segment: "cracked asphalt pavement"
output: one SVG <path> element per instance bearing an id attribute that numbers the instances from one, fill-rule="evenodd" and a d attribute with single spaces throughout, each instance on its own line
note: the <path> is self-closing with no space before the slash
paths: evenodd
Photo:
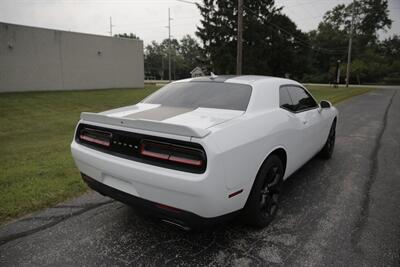
<path id="1" fill-rule="evenodd" d="M 129 207 L 93 192 L 43 211 L 25 217 L 0 227 L 0 266 L 31 265 L 39 266 L 54 265 L 62 266 L 81 265 L 97 266 L 120 265 L 208 265 L 215 266 L 238 265 L 293 265 L 320 266 L 324 265 L 347 266 L 400 266 L 400 89 L 380 89 L 348 100 L 338 105 L 340 113 L 335 151 L 332 159 L 326 162 L 315 157 L 285 182 L 281 205 L 277 218 L 270 226 L 262 230 L 254 230 L 234 221 L 203 232 L 185 232 L 141 216 L 136 211 Z"/>

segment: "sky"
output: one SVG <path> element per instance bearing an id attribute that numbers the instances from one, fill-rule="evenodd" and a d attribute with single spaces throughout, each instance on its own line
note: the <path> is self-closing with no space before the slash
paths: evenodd
<path id="1" fill-rule="evenodd" d="M 202 2 L 198 0 L 105 0 L 0 0 L 0 22 L 3 22 L 70 31 L 106 35 L 110 35 L 110 17 L 112 17 L 112 33 L 134 33 L 144 40 L 145 45 L 154 40 L 159 42 L 168 37 L 168 8 L 170 8 L 171 18 L 171 32 L 172 36 L 179 39 L 186 34 L 194 35 L 200 20 L 200 14 L 196 6 L 186 2 Z M 275 0 L 276 6 L 283 6 L 283 13 L 287 14 L 298 26 L 301 30 L 306 31 L 316 29 L 325 12 L 340 3 L 348 4 L 352 0 Z M 381 39 L 395 34 L 400 34 L 400 0 L 389 0 L 390 17 L 393 21 L 392 28 L 387 32 L 380 32 Z"/>

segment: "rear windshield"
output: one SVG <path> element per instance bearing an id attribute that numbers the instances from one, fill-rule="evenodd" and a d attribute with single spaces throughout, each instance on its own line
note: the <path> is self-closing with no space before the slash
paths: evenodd
<path id="1" fill-rule="evenodd" d="M 231 83 L 209 82 L 182 82 L 180 83 L 173 83 L 165 86 L 142 101 L 144 103 L 159 104 L 167 106 L 176 107 L 199 108 L 197 107 L 239 110 L 245 111 L 249 102 L 252 90 L 249 85 Z"/>

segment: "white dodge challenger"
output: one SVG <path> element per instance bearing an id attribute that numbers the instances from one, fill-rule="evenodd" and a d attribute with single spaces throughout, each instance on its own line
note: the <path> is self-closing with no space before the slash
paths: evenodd
<path id="1" fill-rule="evenodd" d="M 338 112 L 327 100 L 318 104 L 311 94 L 300 84 L 292 80 L 265 76 L 214 76 L 186 79 L 170 83 L 149 96 L 138 104 L 98 113 L 82 113 L 71 146 L 72 154 L 85 182 L 95 191 L 138 208 L 166 222 L 185 228 L 195 228 L 214 223 L 240 213 L 245 222 L 256 227 L 264 227 L 270 223 L 277 211 L 279 194 L 284 180 L 317 154 L 325 158 L 331 158 L 335 141 L 335 130 Z"/>

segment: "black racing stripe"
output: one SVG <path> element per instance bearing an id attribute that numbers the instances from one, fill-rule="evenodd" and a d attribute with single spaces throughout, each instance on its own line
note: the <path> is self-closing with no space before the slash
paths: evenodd
<path id="1" fill-rule="evenodd" d="M 143 111 L 125 116 L 124 117 L 124 118 L 137 119 L 144 119 L 158 121 L 162 121 L 181 114 L 189 112 L 194 110 L 196 108 L 187 108 L 175 107 L 161 106 L 159 107 Z"/>

